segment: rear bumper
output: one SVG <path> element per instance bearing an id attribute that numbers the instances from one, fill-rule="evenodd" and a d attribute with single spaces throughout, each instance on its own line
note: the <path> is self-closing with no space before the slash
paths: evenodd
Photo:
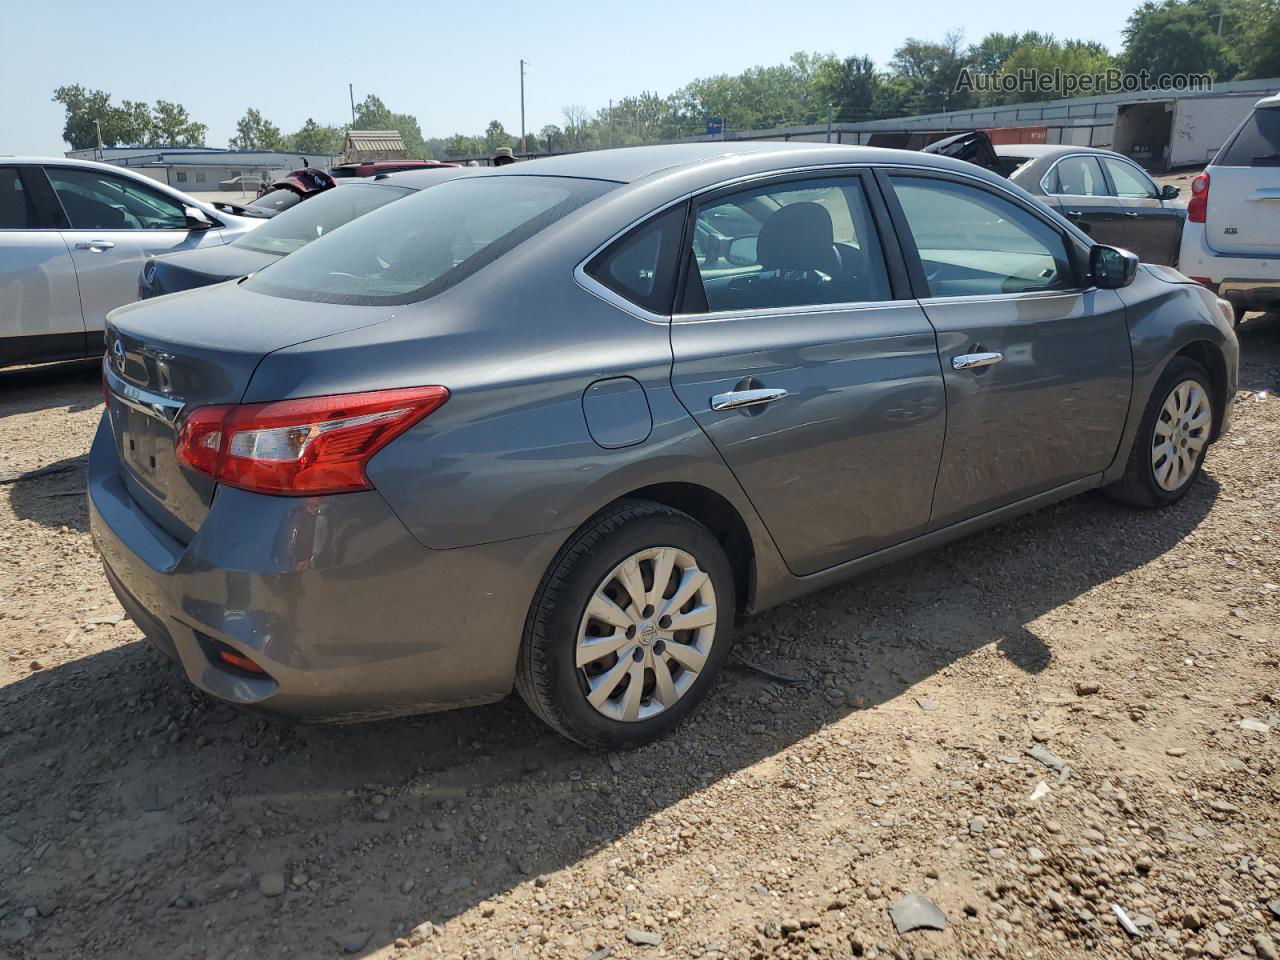
<path id="1" fill-rule="evenodd" d="M 188 545 L 176 541 L 138 510 L 126 489 L 108 425 L 103 421 L 88 462 L 90 530 L 114 591 L 149 641 L 179 663 L 191 682 L 209 694 L 239 705 L 312 721 L 349 721 L 423 712 L 496 700 L 509 693 L 525 618 L 538 582 L 565 535 L 555 534 L 447 551 L 430 551 L 413 538 L 377 492 L 308 498 L 269 497 L 221 487 L 205 521 Z M 267 672 L 263 678 L 215 663 L 208 653 L 210 639 L 249 657 Z"/>
<path id="2" fill-rule="evenodd" d="M 1232 303 L 1237 311 L 1280 309 L 1280 257 L 1270 257 L 1219 253 L 1209 248 L 1205 225 L 1188 221 L 1184 225 L 1177 269 L 1188 276 L 1208 280 L 1215 293 Z"/>

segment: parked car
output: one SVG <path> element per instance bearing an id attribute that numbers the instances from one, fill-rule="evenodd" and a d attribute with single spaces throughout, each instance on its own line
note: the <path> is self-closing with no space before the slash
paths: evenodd
<path id="1" fill-rule="evenodd" d="M 338 179 L 351 178 L 367 178 L 379 175 L 418 170 L 458 167 L 459 164 L 436 161 L 412 160 L 397 160 L 393 161 L 370 161 L 339 164 L 331 169 L 331 175 Z"/>
<path id="2" fill-rule="evenodd" d="M 1160 507 L 1183 498 L 1230 418 L 1239 355 L 1227 304 L 1183 276 L 1092 240 L 1017 186 L 966 163 L 904 151 L 810 144 L 714 142 L 565 155 L 453 180 L 371 212 L 243 281 L 134 304 L 112 313 L 104 369 L 108 403 L 89 458 L 89 524 L 111 584 L 135 623 L 203 690 L 233 704 L 315 720 L 354 720 L 498 700 L 515 687 L 543 721 L 584 745 L 630 747 L 666 733 L 701 701 L 728 656 L 734 619 L 1051 502 L 1098 487 L 1139 506 Z"/>
<path id="3" fill-rule="evenodd" d="M 1187 220 L 1181 239 L 1180 269 L 1232 302 L 1237 311 L 1280 309 L 1280 93 L 1258 101 L 1250 114 L 1223 145 L 1203 173 L 1194 178 Z"/>
<path id="4" fill-rule="evenodd" d="M 258 219 L 236 216 L 127 169 L 82 160 L 0 157 L 0 366 L 80 358 L 101 354 L 103 324 L 109 310 L 136 299 L 138 271 L 147 256 L 165 251 L 220 246 L 263 223 Z"/>
<path id="5" fill-rule="evenodd" d="M 306 199 L 316 196 L 336 186 L 336 181 L 329 173 L 312 168 L 301 168 L 270 184 L 269 188 L 244 208 L 248 215 L 265 218 L 271 218 Z"/>
<path id="6" fill-rule="evenodd" d="M 253 232 L 244 234 L 226 246 L 183 251 L 149 258 L 143 266 L 138 279 L 138 300 L 226 281 L 253 273 L 341 226 L 377 208 L 422 189 L 468 173 L 464 168 L 429 169 L 359 181 L 324 194 L 305 204 L 288 209 Z"/>
<path id="7" fill-rule="evenodd" d="M 1010 179 L 1060 212 L 1100 243 L 1118 246 L 1135 252 L 1143 262 L 1176 265 L 1187 205 L 1177 199 L 1179 190 L 1170 184 L 1160 188 L 1142 168 L 1124 156 L 1107 150 L 1076 145 L 995 145 L 995 154 L 1008 166 Z"/>

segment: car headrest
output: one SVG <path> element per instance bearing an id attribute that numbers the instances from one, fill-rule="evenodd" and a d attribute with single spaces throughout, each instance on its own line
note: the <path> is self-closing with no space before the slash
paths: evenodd
<path id="1" fill-rule="evenodd" d="M 833 244 L 834 233 L 830 213 L 820 204 L 809 202 L 798 202 L 778 208 L 762 225 L 757 241 L 757 259 L 764 268 L 772 270 L 821 270 L 828 273 L 835 273 L 837 262 Z"/>

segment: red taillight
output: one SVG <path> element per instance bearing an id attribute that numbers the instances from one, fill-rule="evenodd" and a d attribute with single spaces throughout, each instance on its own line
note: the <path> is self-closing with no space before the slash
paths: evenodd
<path id="1" fill-rule="evenodd" d="M 177 445 L 179 459 L 186 465 L 223 483 L 257 492 L 286 495 L 317 495 L 371 489 L 365 470 L 374 453 L 444 403 L 450 395 L 445 387 L 432 386 L 251 404 L 194 408 L 182 424 Z"/>
<path id="2" fill-rule="evenodd" d="M 1206 220 L 1210 183 L 1209 173 L 1205 171 L 1195 177 L 1192 182 L 1191 187 L 1192 196 L 1188 202 L 1187 213 L 1187 219 L 1191 222 L 1205 224 Z"/>

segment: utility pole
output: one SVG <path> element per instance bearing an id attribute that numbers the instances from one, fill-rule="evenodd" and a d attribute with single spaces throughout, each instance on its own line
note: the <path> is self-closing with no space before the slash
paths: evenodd
<path id="1" fill-rule="evenodd" d="M 826 142 L 831 143 L 832 138 L 833 104 L 828 104 L 828 109 L 826 131 Z"/>
<path id="2" fill-rule="evenodd" d="M 609 147 L 612 148 L 614 144 L 614 115 L 612 99 L 609 99 Z"/>
<path id="3" fill-rule="evenodd" d="M 352 126 L 354 127 L 356 120 L 356 115 L 354 103 L 353 84 L 349 83 L 349 93 L 350 105 L 352 120 Z"/>
<path id="4" fill-rule="evenodd" d="M 526 61 L 520 58 L 520 102 L 521 124 L 521 153 L 527 152 L 526 141 L 525 95 L 524 88 L 525 71 Z"/>
<path id="5" fill-rule="evenodd" d="M 95 159 L 101 161 L 102 157 L 103 145 L 100 122 L 97 118 L 94 121 L 96 133 L 97 149 L 97 155 Z"/>

